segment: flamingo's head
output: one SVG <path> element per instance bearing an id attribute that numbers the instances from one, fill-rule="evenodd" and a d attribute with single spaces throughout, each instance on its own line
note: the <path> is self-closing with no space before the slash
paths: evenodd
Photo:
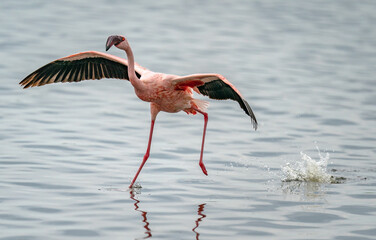
<path id="1" fill-rule="evenodd" d="M 125 37 L 120 35 L 112 35 L 108 37 L 106 44 L 106 51 L 108 51 L 114 44 L 117 48 L 125 50 L 130 47 Z"/>

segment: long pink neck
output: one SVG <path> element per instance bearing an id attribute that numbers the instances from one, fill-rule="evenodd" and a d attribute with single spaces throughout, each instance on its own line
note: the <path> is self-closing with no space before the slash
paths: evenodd
<path id="1" fill-rule="evenodd" d="M 134 60 L 134 56 L 132 51 L 130 47 L 128 47 L 125 51 L 127 55 L 128 61 L 128 73 L 129 79 L 132 85 L 136 88 L 140 88 L 142 87 L 142 83 L 138 77 L 137 77 L 135 73 Z"/>

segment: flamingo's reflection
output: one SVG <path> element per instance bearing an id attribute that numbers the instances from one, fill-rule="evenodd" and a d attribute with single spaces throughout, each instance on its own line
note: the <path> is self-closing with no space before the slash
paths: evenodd
<path id="1" fill-rule="evenodd" d="M 141 239 L 146 239 L 152 237 L 152 235 L 150 227 L 149 228 L 150 223 L 148 222 L 147 215 L 148 212 L 143 210 L 139 209 L 140 200 L 136 199 L 135 197 L 135 193 L 132 189 L 130 192 L 130 198 L 135 202 L 134 204 L 135 210 L 141 213 L 142 218 L 142 222 L 144 223 L 145 235 L 146 236 Z M 198 205 L 198 209 L 197 211 L 198 217 L 195 221 L 195 226 L 192 230 L 196 235 L 196 240 L 199 240 L 200 233 L 197 231 L 196 231 L 200 224 L 200 223 L 206 216 L 207 215 L 203 214 L 206 203 L 205 203 Z"/>
<path id="2" fill-rule="evenodd" d="M 204 204 L 202 204 L 198 205 L 198 209 L 197 212 L 199 216 L 196 221 L 195 220 L 196 225 L 192 230 L 196 235 L 196 240 L 199 240 L 199 235 L 201 234 L 196 231 L 196 230 L 199 226 L 200 222 L 207 216 L 204 214 L 203 215 L 204 208 L 206 204 L 205 202 Z"/>
<path id="3" fill-rule="evenodd" d="M 147 219 L 147 212 L 142 210 L 140 210 L 138 204 L 141 202 L 135 198 L 135 195 L 133 190 L 131 190 L 130 193 L 130 198 L 135 201 L 134 206 L 136 211 L 140 212 L 143 219 L 142 222 L 144 223 L 144 227 L 146 236 L 143 238 L 141 239 L 146 239 L 152 237 L 151 230 L 149 227 L 149 223 Z"/>

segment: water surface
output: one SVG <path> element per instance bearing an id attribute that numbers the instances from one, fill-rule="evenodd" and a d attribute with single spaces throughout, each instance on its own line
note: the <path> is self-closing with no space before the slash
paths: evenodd
<path id="1" fill-rule="evenodd" d="M 374 239 L 376 232 L 376 149 L 376 86 L 375 82 L 376 50 L 376 3 L 372 1 L 209 1 L 45 1 L 24 2 L 3 0 L 0 4 L 0 187 L 0 239 L 179 239 Z M 200 72 L 216 72 L 224 75 L 239 89 L 252 107 L 259 122 L 258 131 L 253 131 L 250 121 L 236 102 L 210 100 L 208 129 L 204 157 L 209 176 L 203 175 L 198 165 L 203 123 L 202 116 L 161 113 L 157 119 L 150 158 L 138 179 L 139 188 L 130 193 L 127 188 L 140 163 L 146 148 L 150 117 L 148 104 L 137 99 L 129 82 L 116 80 L 86 81 L 75 84 L 58 84 L 23 90 L 17 85 L 26 75 L 52 60 L 78 52 L 89 50 L 104 51 L 105 41 L 110 34 L 126 34 L 133 49 L 136 61 L 151 70 L 182 75 Z M 304 178 L 287 181 L 283 169 L 288 166 L 301 173 L 307 170 L 307 157 L 316 162 L 321 161 L 319 153 L 324 157 L 329 154 L 322 172 L 340 180 L 335 183 Z M 126 55 L 115 48 L 109 53 L 122 57 Z"/>

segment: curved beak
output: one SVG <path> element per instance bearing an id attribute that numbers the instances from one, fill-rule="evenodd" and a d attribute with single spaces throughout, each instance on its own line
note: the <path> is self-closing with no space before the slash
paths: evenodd
<path id="1" fill-rule="evenodd" d="M 106 51 L 108 51 L 114 44 L 115 46 L 120 43 L 125 39 L 121 36 L 116 35 L 112 35 L 108 37 L 106 44 Z"/>

